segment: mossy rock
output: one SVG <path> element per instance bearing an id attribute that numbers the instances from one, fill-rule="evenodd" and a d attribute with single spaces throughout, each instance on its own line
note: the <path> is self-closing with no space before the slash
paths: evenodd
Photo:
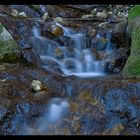
<path id="1" fill-rule="evenodd" d="M 131 37 L 132 30 L 137 27 L 140 26 L 140 5 L 137 5 L 135 6 L 129 10 L 128 23 L 128 32 L 130 35 Z"/>
<path id="2" fill-rule="evenodd" d="M 11 35 L 5 28 L 1 23 L 0 25 L 0 62 L 6 62 L 15 63 L 19 62 L 20 56 L 20 52 L 16 42 L 14 40 Z"/>
<path id="3" fill-rule="evenodd" d="M 134 7 L 130 9 L 129 13 L 128 22 L 128 31 L 130 35 L 131 39 L 131 53 L 124 67 L 123 71 L 123 75 L 129 77 L 135 77 L 139 78 L 140 76 L 140 5 L 138 5 L 134 6 Z"/>
<path id="4" fill-rule="evenodd" d="M 128 77 L 140 77 L 140 26 L 138 27 L 133 29 L 132 33 L 131 34 L 132 43 L 131 44 L 131 53 L 127 61 L 123 70 L 123 74 Z"/>
<path id="5" fill-rule="evenodd" d="M 130 9 L 128 19 L 128 21 L 134 20 L 134 18 L 137 18 L 135 17 L 140 16 L 140 5 L 138 5 L 134 6 L 134 7 Z"/>

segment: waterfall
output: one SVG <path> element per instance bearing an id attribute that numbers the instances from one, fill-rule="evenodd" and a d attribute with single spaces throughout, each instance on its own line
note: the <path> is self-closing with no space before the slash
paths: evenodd
<path id="1" fill-rule="evenodd" d="M 42 51 L 39 51 L 40 55 L 40 57 L 42 60 L 44 64 L 43 67 L 45 68 L 48 63 L 53 65 L 56 66 L 56 63 L 65 75 L 74 75 L 82 77 L 101 76 L 105 75 L 105 61 L 102 61 L 96 60 L 96 58 L 93 53 L 90 49 L 85 49 L 85 41 L 84 43 L 85 34 L 77 32 L 69 28 L 65 27 L 60 24 L 56 22 L 56 25 L 62 28 L 64 33 L 64 36 L 66 36 L 70 38 L 74 41 L 74 45 L 72 47 L 72 52 L 68 50 L 69 46 L 66 47 L 58 45 L 57 42 L 50 40 L 46 38 L 43 45 L 43 41 L 40 39 L 42 46 L 38 46 L 38 48 L 42 49 Z M 33 36 L 37 38 L 42 38 L 39 31 L 35 26 L 33 29 Z M 108 34 L 107 39 L 108 39 L 108 43 L 107 50 L 110 49 L 110 34 Z M 98 33 L 96 37 L 96 38 L 100 38 L 101 37 Z M 62 57 L 57 57 L 57 55 L 59 55 Z M 71 55 L 69 56 L 68 54 L 70 53 Z"/>

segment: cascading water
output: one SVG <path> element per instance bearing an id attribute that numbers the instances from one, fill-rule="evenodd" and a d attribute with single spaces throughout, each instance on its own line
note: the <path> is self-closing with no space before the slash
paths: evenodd
<path id="1" fill-rule="evenodd" d="M 32 31 L 34 36 L 34 37 L 39 38 L 41 37 L 41 35 L 37 27 L 33 27 Z"/>
<path id="2" fill-rule="evenodd" d="M 96 58 L 91 50 L 92 49 L 87 49 L 85 46 L 85 34 L 79 33 L 76 32 L 69 28 L 65 27 L 58 23 L 56 23 L 56 26 L 58 26 L 62 28 L 64 33 L 64 36 L 71 38 L 74 42 L 74 46 L 72 46 L 72 52 L 70 52 L 68 48 L 71 48 L 68 46 L 61 46 L 54 41 L 45 38 L 46 42 L 45 50 L 43 50 L 43 53 L 39 53 L 41 58 L 44 63 L 44 66 L 42 67 L 46 67 L 45 64 L 45 62 L 50 61 L 57 63 L 59 67 L 63 72 L 66 75 L 74 75 L 82 77 L 102 76 L 105 75 L 105 71 L 106 61 L 104 60 L 96 60 Z M 64 54 L 62 58 L 57 58 L 54 54 L 54 53 L 56 49 L 59 49 L 60 53 Z M 38 33 L 37 28 L 34 27 L 33 29 L 33 33 L 34 37 L 39 38 L 40 34 Z M 107 36 L 108 42 L 106 50 L 108 53 L 111 49 L 110 48 L 110 38 L 109 33 Z M 96 37 L 96 38 L 100 38 L 101 37 L 98 33 Z M 73 55 L 68 55 L 70 53 Z M 41 49 L 43 48 L 38 48 Z"/>

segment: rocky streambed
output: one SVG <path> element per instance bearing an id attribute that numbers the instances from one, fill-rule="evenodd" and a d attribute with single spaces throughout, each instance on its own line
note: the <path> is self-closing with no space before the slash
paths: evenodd
<path id="1" fill-rule="evenodd" d="M 87 135 L 130 135 L 139 134 L 140 130 L 139 107 L 140 107 L 139 96 L 140 80 L 137 78 L 129 78 L 121 73 L 130 54 L 131 39 L 127 30 L 128 19 L 128 10 L 133 6 L 127 5 L 126 6 L 120 5 L 113 6 L 111 5 L 92 5 L 86 6 L 76 5 L 48 5 L 44 6 L 34 5 L 29 6 L 25 5 L 10 5 L 8 6 L 0 5 L 0 93 L 0 134 L 3 135 Z M 79 67 L 74 63 L 77 59 L 83 66 L 90 68 L 91 64 L 97 62 L 106 62 L 98 66 L 97 70 L 104 70 L 105 75 L 101 77 L 88 77 L 82 78 L 72 74 L 68 75 L 64 73 L 59 64 L 60 62 L 65 63 L 68 69 L 75 72 Z M 86 35 L 78 40 L 83 50 L 87 50 L 80 54 L 80 58 L 75 55 L 75 48 L 78 46 L 75 38 L 79 32 L 83 35 Z M 94 59 L 89 63 L 82 59 L 90 57 L 83 57 L 89 50 Z M 63 61 L 66 57 L 72 57 L 75 61 Z M 48 56 L 52 59 L 42 59 L 42 55 Z M 63 117 L 61 114 L 59 111 L 63 111 Z M 76 52 L 80 50 L 78 48 Z"/>

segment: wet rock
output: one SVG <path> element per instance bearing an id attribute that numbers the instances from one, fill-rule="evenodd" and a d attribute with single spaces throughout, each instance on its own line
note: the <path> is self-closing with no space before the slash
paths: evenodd
<path id="1" fill-rule="evenodd" d="M 62 28 L 57 26 L 58 27 L 52 27 L 52 33 L 54 36 L 58 36 L 63 34 L 63 32 Z"/>
<path id="2" fill-rule="evenodd" d="M 21 50 L 21 57 L 23 58 L 21 58 L 24 63 L 32 66 L 36 66 L 40 67 L 42 64 L 42 62 L 38 53 L 31 49 L 23 49 L 25 50 Z"/>
<path id="3" fill-rule="evenodd" d="M 70 46 L 69 47 L 74 46 L 74 44 L 75 44 L 73 39 L 69 37 L 65 36 L 57 36 L 59 37 L 55 38 L 55 41 L 57 41 L 59 45 L 60 44 L 62 46 L 66 47 Z"/>
<path id="4" fill-rule="evenodd" d="M 122 72 L 121 71 L 123 68 L 125 64 L 128 57 L 127 53 L 128 51 L 128 49 L 124 48 L 119 48 L 121 49 L 117 49 L 116 52 L 113 53 L 106 56 L 107 60 L 111 61 L 110 62 L 109 67 L 108 65 L 108 70 L 111 72 L 116 72 L 114 73 L 118 72 Z"/>
<path id="5" fill-rule="evenodd" d="M 64 56 L 64 55 L 61 49 L 60 48 L 56 48 L 54 52 L 56 57 L 59 59 L 63 58 Z"/>
<path id="6" fill-rule="evenodd" d="M 59 65 L 55 60 L 51 59 L 48 59 L 47 62 L 45 58 L 44 60 L 42 60 L 44 66 L 43 66 L 46 70 L 51 71 L 52 71 L 57 74 L 57 73 L 62 74 L 63 74 L 62 70 L 60 69 Z"/>
<path id="7" fill-rule="evenodd" d="M 52 23 L 49 23 L 45 25 L 43 30 L 46 30 L 47 33 L 47 31 L 50 32 L 53 36 L 54 37 L 55 37 L 63 35 L 63 29 L 55 24 L 55 22 L 50 22 Z"/>
<path id="8" fill-rule="evenodd" d="M 105 49 L 107 45 L 107 39 L 104 37 L 99 37 L 101 38 L 95 38 L 97 39 L 93 38 L 91 41 L 91 44 L 92 48 L 97 50 L 98 51 L 105 50 Z"/>
<path id="9" fill-rule="evenodd" d="M 129 40 L 127 40 L 127 34 L 125 33 L 121 33 L 117 32 L 119 33 L 113 33 L 110 41 L 114 44 L 117 44 L 113 47 L 117 49 L 122 48 L 128 48 L 129 42 Z M 127 42 L 127 43 L 126 44 L 126 42 Z"/>
<path id="10" fill-rule="evenodd" d="M 101 11 L 103 12 L 97 12 L 96 16 L 99 18 L 103 18 L 104 19 L 108 18 L 108 14 L 106 10 Z"/>
<path id="11" fill-rule="evenodd" d="M 117 33 L 117 32 L 121 33 L 125 33 L 126 31 L 127 25 L 127 21 L 122 21 L 124 22 L 121 22 L 115 25 L 115 29 L 114 32 Z"/>

